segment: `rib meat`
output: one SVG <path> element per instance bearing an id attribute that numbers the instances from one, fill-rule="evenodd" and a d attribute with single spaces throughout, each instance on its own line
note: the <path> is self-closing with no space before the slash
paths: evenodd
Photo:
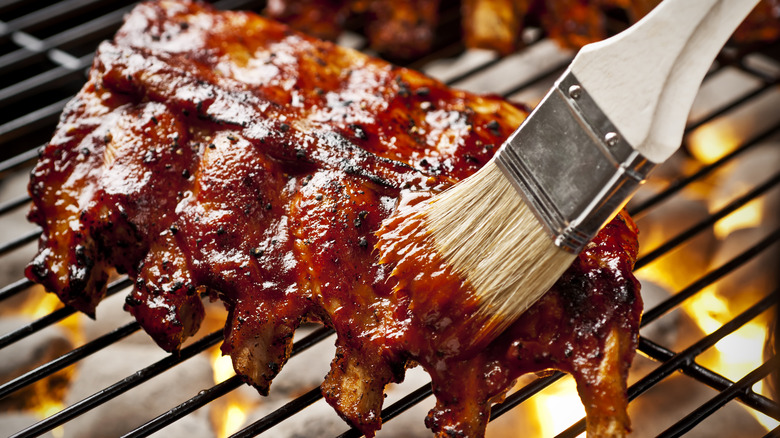
<path id="1" fill-rule="evenodd" d="M 586 44 L 604 39 L 620 29 L 610 29 L 610 17 L 621 17 L 614 25 L 627 18 L 630 23 L 636 22 L 656 6 L 661 0 L 461 0 L 463 39 L 466 46 L 491 49 L 505 55 L 513 52 L 522 46 L 522 31 L 529 24 L 543 29 L 548 35 L 567 47 L 578 48 Z M 359 16 L 366 25 L 366 34 L 372 48 L 392 57 L 406 57 L 419 56 L 431 48 L 438 20 L 439 0 L 427 0 L 419 2 L 391 0 L 271 0 L 265 11 L 269 16 L 287 23 L 298 29 L 323 38 L 334 39 L 340 34 L 349 16 Z M 763 0 L 738 29 L 734 38 L 741 42 L 773 40 L 780 37 L 780 0 Z"/>
<path id="2" fill-rule="evenodd" d="M 125 307 L 161 347 L 172 352 L 197 330 L 204 316 L 203 295 L 222 300 L 229 311 L 222 351 L 231 356 L 237 373 L 263 393 L 289 357 L 294 330 L 304 321 L 320 321 L 337 332 L 337 354 L 322 387 L 325 397 L 341 416 L 371 437 L 379 426 L 385 384 L 402 380 L 406 368 L 420 363 L 431 375 L 437 402 L 426 423 L 439 436 L 482 436 L 492 402 L 500 399 L 520 374 L 556 369 L 573 374 L 588 414 L 590 436 L 623 435 L 627 430 L 625 379 L 634 353 L 641 308 L 638 284 L 630 272 L 636 255 L 636 230 L 627 215 L 618 216 L 597 236 L 557 284 L 503 335 L 477 352 L 463 348 L 467 335 L 459 323 L 477 303 L 454 278 L 421 271 L 422 284 L 400 284 L 393 270 L 408 268 L 407 263 L 377 260 L 378 229 L 395 210 L 399 198 L 420 200 L 477 171 L 528 112 L 496 96 L 480 96 L 448 88 L 422 74 L 302 35 L 281 24 L 244 12 L 217 12 L 205 4 L 165 0 L 137 5 L 113 40 L 100 45 L 87 84 L 66 107 L 52 140 L 43 149 L 28 186 L 34 203 L 28 217 L 43 228 L 38 253 L 25 273 L 74 307 L 93 316 L 113 268 L 135 280 Z"/>

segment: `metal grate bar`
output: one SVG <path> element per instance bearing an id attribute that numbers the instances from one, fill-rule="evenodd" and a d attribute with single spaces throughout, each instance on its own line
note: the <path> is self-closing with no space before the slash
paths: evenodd
<path id="1" fill-rule="evenodd" d="M 545 389 L 555 382 L 566 375 L 564 372 L 556 371 L 548 376 L 536 380 L 525 386 L 511 395 L 503 402 L 494 406 L 491 410 L 491 422 L 493 417 L 497 418 L 504 413 L 511 409 Z"/>
<path id="2" fill-rule="evenodd" d="M 700 365 L 695 362 L 693 362 L 684 366 L 681 370 L 684 374 L 720 391 L 725 389 L 734 383 L 723 376 Z M 641 336 L 638 350 L 653 359 L 659 362 L 663 362 L 671 359 L 676 353 Z M 776 408 L 777 403 L 762 395 L 752 391 L 748 391 L 739 398 L 745 405 L 758 411 L 766 412 Z"/>
<path id="3" fill-rule="evenodd" d="M 642 268 L 679 245 L 686 241 L 724 217 L 735 211 L 749 202 L 757 198 L 780 183 L 780 172 L 777 172 L 774 176 L 745 194 L 736 199 L 716 212 L 712 213 L 704 220 L 685 230 L 658 247 L 637 260 L 635 266 L 635 270 Z"/>
<path id="4" fill-rule="evenodd" d="M 780 356 L 775 355 L 761 366 L 748 374 L 730 387 L 720 392 L 709 401 L 685 417 L 679 422 L 660 434 L 659 437 L 677 437 L 690 430 L 718 409 L 739 395 L 739 393 L 749 390 L 751 386 L 777 368 L 780 363 Z M 779 414 L 776 418 L 780 418 Z"/>
<path id="5" fill-rule="evenodd" d="M 11 344 L 16 342 L 61 320 L 77 312 L 76 310 L 70 307 L 62 307 L 31 323 L 0 337 L 0 349 L 4 348 Z"/>
<path id="6" fill-rule="evenodd" d="M 42 40 L 39 47 L 33 48 L 26 46 L 0 57 L 0 74 L 19 69 L 46 57 L 49 50 L 60 48 L 69 44 L 74 44 L 103 36 L 118 28 L 122 21 L 123 16 L 131 10 L 133 6 L 127 6 L 110 13 L 66 30 Z"/>
<path id="7" fill-rule="evenodd" d="M 384 424 L 391 420 L 395 417 L 412 407 L 433 394 L 430 383 L 422 386 L 393 404 L 387 408 L 383 409 L 381 412 L 382 423 Z M 362 432 L 353 427 L 336 438 L 357 438 L 363 436 Z"/>
<path id="8" fill-rule="evenodd" d="M 780 438 L 780 427 L 777 427 L 762 438 Z"/>
<path id="9" fill-rule="evenodd" d="M 656 195 L 651 197 L 645 201 L 628 209 L 629 214 L 633 217 L 639 217 L 643 212 L 667 199 L 692 183 L 704 177 L 714 170 L 719 168 L 730 161 L 764 141 L 780 130 L 780 123 L 774 125 L 770 128 L 745 142 L 742 146 L 727 154 L 711 164 L 705 165 L 695 172 L 688 176 L 673 182 L 663 191 Z"/>
<path id="10" fill-rule="evenodd" d="M 31 242 L 36 241 L 41 234 L 41 229 L 36 227 L 34 230 L 11 241 L 0 244 L 0 255 L 5 254 L 9 252 L 19 248 L 24 245 Z"/>
<path id="11" fill-rule="evenodd" d="M 81 13 L 86 9 L 104 1 L 105 0 L 65 0 L 49 6 L 15 19 L 6 23 L 5 29 L 0 32 L 0 41 L 7 40 L 15 32 L 22 30 L 28 30 L 38 28 L 55 23 Z"/>
<path id="12" fill-rule="evenodd" d="M 69 306 L 65 306 L 56 310 L 45 316 L 37 320 L 14 331 L 0 337 L 0 349 L 1 349 L 59 321 L 77 312 L 75 309 Z M 106 296 L 110 296 L 129 286 L 132 283 L 127 279 L 119 280 L 111 284 L 107 289 Z"/>
<path id="13" fill-rule="evenodd" d="M 767 73 L 763 71 L 757 69 L 745 63 L 745 59 L 746 58 L 742 57 L 733 65 L 738 68 L 744 72 L 760 79 L 766 83 L 771 83 L 776 82 L 778 78 Z"/>
<path id="14" fill-rule="evenodd" d="M 222 382 L 207 390 L 202 391 L 180 405 L 159 416 L 125 435 L 121 438 L 136 438 L 145 437 L 157 431 L 196 410 L 236 389 L 244 383 L 239 376 L 234 376 Z M 291 358 L 302 352 L 333 334 L 333 330 L 324 326 L 307 335 L 308 336 L 294 343 L 290 357 Z"/>
<path id="15" fill-rule="evenodd" d="M 0 90 L 0 107 L 4 107 L 29 97 L 60 86 L 80 77 L 84 77 L 84 70 L 91 65 L 93 55 L 91 54 L 78 59 L 76 65 L 67 67 L 62 66 L 52 69 L 9 86 Z"/>
<path id="16" fill-rule="evenodd" d="M 687 125 L 684 132 L 688 134 L 705 124 L 748 102 L 753 99 L 758 97 L 768 90 L 769 90 L 780 84 L 780 78 L 769 81 L 764 81 L 764 84 L 760 87 L 736 99 L 731 101 L 726 105 L 715 110 L 701 119 Z"/>
<path id="17" fill-rule="evenodd" d="M 261 419 L 238 432 L 230 436 L 230 438 L 246 438 L 253 437 L 269 429 L 275 425 L 301 411 L 315 402 L 323 398 L 320 386 L 312 389 L 303 395 L 293 400 Z"/>
<path id="18" fill-rule="evenodd" d="M 31 199 L 27 194 L 22 196 L 0 204 L 0 215 L 4 215 L 25 205 L 31 201 Z"/>
<path id="19" fill-rule="evenodd" d="M 140 329 L 140 325 L 134 321 L 116 329 L 107 334 L 100 337 L 55 359 L 20 376 L 0 386 L 0 399 L 1 399 L 20 389 L 52 374 L 126 337 Z"/>
<path id="20" fill-rule="evenodd" d="M 217 330 L 176 353 L 171 354 L 165 358 L 90 396 L 11 436 L 13 438 L 33 437 L 49 431 L 141 384 L 188 359 L 215 345 L 223 339 L 222 330 Z"/>
<path id="21" fill-rule="evenodd" d="M 2 301 L 16 295 L 21 292 L 26 290 L 35 284 L 28 279 L 24 278 L 7 285 L 0 290 L 0 301 Z"/>
<path id="22" fill-rule="evenodd" d="M 561 75 L 571 62 L 571 60 L 567 60 L 545 70 L 512 88 L 506 95 L 510 95 L 516 93 L 534 85 L 551 76 L 557 76 Z"/>
<path id="23" fill-rule="evenodd" d="M 0 177 L 5 172 L 16 169 L 20 167 L 25 165 L 30 164 L 37 159 L 38 155 L 38 148 L 35 148 L 22 153 L 13 157 L 0 162 Z"/>
<path id="24" fill-rule="evenodd" d="M 777 303 L 777 293 L 766 297 L 749 308 L 711 333 L 662 364 L 657 368 L 629 388 L 629 396 L 632 400 L 645 391 L 676 370 L 692 363 L 699 354 L 715 345 L 716 343 Z M 763 412 L 771 416 L 771 412 Z"/>
<path id="25" fill-rule="evenodd" d="M 33 131 L 39 129 L 43 126 L 55 124 L 65 106 L 74 97 L 71 96 L 48 105 L 18 118 L 10 121 L 0 126 L 0 144 L 7 143 Z"/>
<path id="26" fill-rule="evenodd" d="M 777 302 L 777 293 L 763 299 L 719 328 L 715 331 L 663 363 L 657 368 L 628 388 L 628 394 L 629 400 L 633 400 L 679 369 L 684 372 L 690 370 L 689 366 L 694 363 L 696 356 L 710 348 L 723 338 L 735 331 L 740 327 L 766 310 Z M 573 438 L 585 431 L 585 419 L 583 418 L 560 434 L 555 438 Z M 776 403 L 773 409 L 777 409 Z M 765 414 L 771 415 L 771 411 Z"/>
<path id="27" fill-rule="evenodd" d="M 709 272 L 679 292 L 643 314 L 642 321 L 642 326 L 658 318 L 668 312 L 672 310 L 685 300 L 707 286 L 711 284 L 747 262 L 773 244 L 780 240 L 780 229 L 777 229 L 752 247 L 744 251 L 723 265 Z"/>

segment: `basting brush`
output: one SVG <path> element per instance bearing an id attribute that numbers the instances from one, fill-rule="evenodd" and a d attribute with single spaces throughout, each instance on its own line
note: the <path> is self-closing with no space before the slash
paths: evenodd
<path id="1" fill-rule="evenodd" d="M 668 158 L 680 146 L 685 122 L 700 84 L 722 46 L 759 0 L 665 0 L 644 18 L 625 31 L 609 39 L 583 47 L 539 105 L 501 147 L 494 158 L 478 172 L 428 201 L 419 213 L 427 230 L 423 239 L 430 239 L 443 260 L 471 285 L 481 302 L 476 319 L 484 325 L 486 338 L 498 334 L 523 313 L 551 287 L 595 234 L 621 209 L 654 167 Z"/>

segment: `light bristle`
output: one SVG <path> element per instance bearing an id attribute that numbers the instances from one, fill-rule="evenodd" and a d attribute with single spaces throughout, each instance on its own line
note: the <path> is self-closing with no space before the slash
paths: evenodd
<path id="1" fill-rule="evenodd" d="M 489 325 L 494 333 L 502 331 L 543 295 L 572 263 L 576 255 L 559 248 L 499 168 L 492 161 L 475 174 L 438 196 L 429 206 L 425 214 L 431 235 L 440 254 L 460 275 L 469 280 L 481 300 L 480 315 L 474 316 Z"/>

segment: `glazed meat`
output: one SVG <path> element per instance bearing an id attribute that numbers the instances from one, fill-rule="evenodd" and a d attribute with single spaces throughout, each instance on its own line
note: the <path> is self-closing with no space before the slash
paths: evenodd
<path id="1" fill-rule="evenodd" d="M 540 27 L 550 36 L 565 46 L 575 48 L 603 39 L 620 29 L 610 29 L 610 17 L 623 17 L 612 22 L 617 25 L 627 18 L 630 23 L 636 22 L 656 6 L 661 0 L 461 0 L 463 39 L 467 47 L 493 49 L 504 55 L 514 52 L 522 45 L 522 30 L 529 24 Z M 356 14 L 366 25 L 369 42 L 374 49 L 393 57 L 407 57 L 418 56 L 430 49 L 438 20 L 439 0 L 427 0 L 420 2 L 389 0 L 270 0 L 265 12 L 270 16 L 290 24 L 296 28 L 324 38 L 335 39 L 340 33 L 349 17 Z M 780 0 L 763 0 L 735 33 L 735 39 L 742 43 L 780 38 Z"/>
<path id="2" fill-rule="evenodd" d="M 137 5 L 113 40 L 100 45 L 87 84 L 67 106 L 51 142 L 43 148 L 28 187 L 34 202 L 28 217 L 43 228 L 38 253 L 25 273 L 74 307 L 93 316 L 113 267 L 135 280 L 125 306 L 161 347 L 172 352 L 197 330 L 204 315 L 203 297 L 222 300 L 229 311 L 222 350 L 231 356 L 237 373 L 263 393 L 288 358 L 295 329 L 304 321 L 317 321 L 336 329 L 338 351 L 322 386 L 325 397 L 342 417 L 371 437 L 378 428 L 385 384 L 402 380 L 406 368 L 420 364 L 431 374 L 437 402 L 426 423 L 439 436 L 483 436 L 491 405 L 524 373 L 556 369 L 573 374 L 588 414 L 590 436 L 620 436 L 627 431 L 625 380 L 635 350 L 641 307 L 638 285 L 631 272 L 636 252 L 636 231 L 628 216 L 620 215 L 604 229 L 549 292 L 499 338 L 478 350 L 466 348 L 468 332 L 462 322 L 477 303 L 457 278 L 421 271 L 422 282 L 401 285 L 393 271 L 410 267 L 400 260 L 378 260 L 378 231 L 384 220 L 388 228 L 401 227 L 404 208 L 477 171 L 528 113 L 503 99 L 453 90 L 421 74 L 301 34 L 249 12 L 216 12 L 205 4 L 163 0 Z"/>
<path id="3" fill-rule="evenodd" d="M 264 11 L 266 15 L 319 38 L 334 40 L 340 35 L 349 17 L 358 17 L 369 40 L 371 48 L 388 56 L 407 59 L 425 54 L 430 50 L 438 20 L 439 0 L 270 0 Z"/>

